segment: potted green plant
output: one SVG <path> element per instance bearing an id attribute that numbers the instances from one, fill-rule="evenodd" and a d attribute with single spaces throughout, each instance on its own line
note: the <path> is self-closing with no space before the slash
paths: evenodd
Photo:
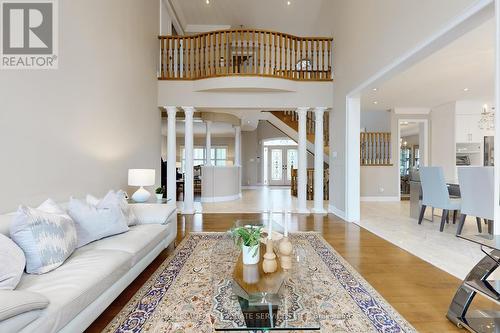
<path id="1" fill-rule="evenodd" d="M 236 246 L 241 246 L 242 250 L 243 264 L 247 265 L 258 264 L 260 257 L 260 241 L 262 233 L 262 227 L 256 226 L 245 226 L 241 227 L 233 228 L 231 232 L 235 242 Z"/>
<path id="2" fill-rule="evenodd" d="M 161 201 L 165 192 L 165 187 L 164 186 L 156 188 L 155 193 L 156 197 L 158 201 Z"/>

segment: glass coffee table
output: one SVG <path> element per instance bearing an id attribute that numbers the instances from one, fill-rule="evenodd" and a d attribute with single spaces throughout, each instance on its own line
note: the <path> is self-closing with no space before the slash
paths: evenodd
<path id="1" fill-rule="evenodd" d="M 470 306 L 476 295 L 478 294 L 483 296 L 495 303 L 500 304 L 500 284 L 498 280 L 490 279 L 493 273 L 500 265 L 500 236 L 494 236 L 487 234 L 473 234 L 469 235 L 458 235 L 457 237 L 471 242 L 477 244 L 485 255 L 472 269 L 468 274 L 458 289 L 450 305 L 447 315 L 448 319 L 460 327 L 466 328 L 470 332 L 492 333 L 497 332 L 500 325 L 500 312 L 488 310 L 478 310 L 470 311 Z"/>
<path id="2" fill-rule="evenodd" d="M 228 233 L 212 248 L 211 259 L 217 265 L 212 265 L 212 280 L 214 291 L 213 309 L 212 314 L 215 331 L 238 331 L 242 332 L 281 331 L 319 331 L 320 327 L 316 302 L 312 295 L 311 275 L 315 273 L 315 267 L 309 267 L 305 252 L 300 246 L 294 244 L 293 262 L 291 270 L 285 271 L 279 268 L 277 272 L 270 274 L 265 274 L 262 270 L 262 260 L 256 265 L 242 265 L 240 251 Z M 265 252 L 265 247 L 263 243 L 260 252 L 262 257 Z M 279 251 L 274 250 L 278 257 L 278 267 L 279 265 Z M 253 224 L 248 221 L 241 223 Z M 274 244 L 276 249 L 278 244 Z"/>

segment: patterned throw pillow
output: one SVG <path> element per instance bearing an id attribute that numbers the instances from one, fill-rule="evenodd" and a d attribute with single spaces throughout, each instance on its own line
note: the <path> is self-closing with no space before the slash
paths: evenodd
<path id="1" fill-rule="evenodd" d="M 10 227 L 10 234 L 11 238 L 24 252 L 26 259 L 26 272 L 32 274 L 41 274 L 46 273 L 62 265 L 67 258 L 71 255 L 76 248 L 77 242 L 77 235 L 75 225 L 72 219 L 65 214 L 59 213 L 61 210 L 50 201 L 43 204 L 37 209 L 24 206 L 20 206 L 14 219 Z"/>

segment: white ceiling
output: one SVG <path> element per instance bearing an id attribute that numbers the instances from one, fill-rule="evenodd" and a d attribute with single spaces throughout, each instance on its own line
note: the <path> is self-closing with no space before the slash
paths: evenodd
<path id="1" fill-rule="evenodd" d="M 243 27 L 270 30 L 302 36 L 314 35 L 321 23 L 319 19 L 323 10 L 329 6 L 329 0 L 289 0 L 291 5 L 287 5 L 287 0 L 210 0 L 208 5 L 205 0 L 163 0 L 170 1 L 183 28 L 189 25 L 229 25 L 233 28 Z"/>
<path id="2" fill-rule="evenodd" d="M 494 79 L 495 23 L 493 19 L 463 36 L 446 47 L 380 86 L 371 88 L 362 94 L 362 110 L 367 111 L 392 109 L 396 107 L 415 107 L 430 108 L 457 100 L 479 100 L 489 103 L 494 99 Z M 467 93 L 463 90 L 468 87 Z"/>

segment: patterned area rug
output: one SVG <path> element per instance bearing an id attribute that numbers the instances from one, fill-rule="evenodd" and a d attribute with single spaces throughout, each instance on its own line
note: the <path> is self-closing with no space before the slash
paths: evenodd
<path id="1" fill-rule="evenodd" d="M 221 297 L 224 292 L 230 292 L 227 286 L 238 255 L 238 250 L 234 247 L 221 249 L 220 244 L 230 244 L 229 234 L 225 233 L 190 233 L 176 249 L 106 328 L 103 332 L 176 332 L 197 333 L 214 332 L 215 327 L 219 328 L 230 321 L 242 320 L 237 307 L 229 301 L 230 297 Z M 314 313 L 321 327 L 321 332 L 343 333 L 348 332 L 362 333 L 377 332 L 415 332 L 417 331 L 381 297 L 318 233 L 296 233 L 290 236 L 295 248 L 300 250 L 308 262 L 309 267 L 315 267 L 308 281 L 297 281 L 296 288 L 308 288 L 307 295 L 308 303 L 313 302 Z M 285 287 L 291 290 L 295 287 L 291 284 Z M 292 296 L 300 293 L 289 292 Z"/>

